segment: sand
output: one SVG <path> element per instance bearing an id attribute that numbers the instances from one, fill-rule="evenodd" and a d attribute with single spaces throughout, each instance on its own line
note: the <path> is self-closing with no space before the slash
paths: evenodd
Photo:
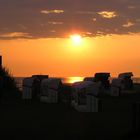
<path id="1" fill-rule="evenodd" d="M 33 139 L 31 138 L 38 139 L 57 138 L 74 139 L 103 139 L 126 139 L 131 138 L 136 139 L 137 134 L 133 135 L 128 134 L 129 130 L 128 128 L 131 126 L 131 119 L 130 121 L 127 112 L 110 112 L 102 113 L 104 112 L 94 113 L 80 113 L 75 110 L 66 104 L 53 104 L 41 103 L 38 101 L 24 101 L 20 99 L 12 99 L 12 101 L 9 99 L 1 101 L 0 108 L 0 135 L 6 138 L 23 139 Z"/>

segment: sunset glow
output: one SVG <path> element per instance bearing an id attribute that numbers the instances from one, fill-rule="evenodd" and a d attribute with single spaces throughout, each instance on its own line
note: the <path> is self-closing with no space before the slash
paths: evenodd
<path id="1" fill-rule="evenodd" d="M 71 47 L 70 40 L 60 38 L 56 39 L 52 38 L 48 39 L 18 40 L 1 40 L 0 47 L 0 52 L 3 57 L 3 65 L 7 67 L 14 76 L 29 76 L 33 74 L 48 74 L 51 76 L 65 77 L 76 76 L 74 75 L 81 76 L 93 76 L 95 72 L 103 71 L 107 71 L 111 73 L 111 76 L 117 76 L 121 72 L 129 71 L 133 71 L 135 76 L 139 76 L 140 72 L 138 68 L 140 67 L 139 60 L 140 62 L 140 54 L 139 56 L 140 49 L 140 45 L 139 41 L 140 37 L 140 34 L 133 35 L 116 35 L 100 37 L 92 38 L 85 38 L 80 47 Z M 132 45 L 135 44 L 135 47 Z"/>
<path id="2" fill-rule="evenodd" d="M 82 37 L 80 35 L 76 34 L 70 36 L 72 42 L 74 46 L 77 46 L 81 44 L 81 41 Z"/>

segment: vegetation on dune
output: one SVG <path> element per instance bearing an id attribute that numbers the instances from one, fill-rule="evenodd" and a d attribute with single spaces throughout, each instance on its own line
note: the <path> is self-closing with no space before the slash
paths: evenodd
<path id="1" fill-rule="evenodd" d="M 16 83 L 13 76 L 12 75 L 9 70 L 10 69 L 8 69 L 4 67 L 0 69 L 0 96 L 1 98 L 5 98 L 18 97 L 19 96 L 18 92 L 19 94 L 19 91 L 17 87 L 16 88 Z"/>

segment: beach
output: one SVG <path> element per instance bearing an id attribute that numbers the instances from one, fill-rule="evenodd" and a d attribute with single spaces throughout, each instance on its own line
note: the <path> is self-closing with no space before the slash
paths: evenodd
<path id="1" fill-rule="evenodd" d="M 120 140 L 129 139 L 133 138 L 133 140 L 137 139 L 139 136 L 137 132 L 133 133 L 132 127 L 133 121 L 131 107 L 129 111 L 122 107 L 118 110 L 113 109 L 113 106 L 109 107 L 110 109 L 112 108 L 113 110 L 104 111 L 96 113 L 86 113 L 78 112 L 72 107 L 68 104 L 64 103 L 43 103 L 37 100 L 31 99 L 33 100 L 23 100 L 19 98 L 15 99 L 15 98 L 9 99 L 6 99 L 0 103 L 0 110 L 1 114 L 0 118 L 0 131 L 1 131 L 0 135 L 6 138 L 23 139 L 44 139 L 53 138 L 58 139 L 62 138 L 69 139 L 94 139 L 92 140 L 101 139 L 107 139 Z M 114 105 L 119 106 L 116 104 L 121 103 L 116 101 L 111 99 L 112 100 L 106 100 L 108 103 L 108 105 L 114 102 Z M 123 105 L 126 106 L 125 102 Z M 104 109 L 106 108 L 104 105 Z"/>
<path id="2" fill-rule="evenodd" d="M 129 114 L 125 112 L 121 112 L 91 113 L 79 113 L 69 106 L 65 104 L 49 104 L 41 103 L 36 101 L 28 102 L 21 101 L 19 102 L 15 102 L 8 104 L 9 103 L 1 104 L 0 108 L 1 112 L 0 126 L 1 134 L 1 135 L 10 138 L 8 137 L 18 138 L 22 139 L 29 138 L 58 138 L 56 139 L 62 138 L 66 138 L 71 139 L 75 138 L 80 139 L 84 139 L 91 138 L 95 140 L 100 138 L 117 139 L 125 138 L 128 134 L 124 132 L 127 130 L 127 129 L 131 124 L 128 116 Z M 125 117 L 125 121 L 124 123 L 124 119 Z"/>
<path id="3" fill-rule="evenodd" d="M 139 117 L 137 111 L 135 106 L 139 98 L 139 94 L 133 95 L 116 97 L 106 96 L 98 96 L 98 101 L 102 103 L 97 112 L 88 113 L 84 112 L 79 112 L 73 108 L 69 102 L 67 102 L 68 95 L 71 91 L 71 85 L 64 84 L 63 89 L 64 93 L 66 93 L 60 101 L 56 103 L 46 103 L 42 102 L 37 98 L 27 99 L 23 100 L 21 96 L 22 96 L 22 91 L 19 91 L 18 94 L 20 96 L 5 96 L 0 102 L 0 109 L 1 113 L 0 126 L 1 136 L 4 136 L 5 138 L 9 138 L 13 137 L 15 139 L 31 139 L 54 138 L 61 139 L 59 138 L 72 139 L 74 138 L 79 139 L 84 139 L 91 138 L 95 140 L 98 139 L 109 139 L 120 140 L 129 139 L 133 138 L 133 140 L 139 138 L 137 131 L 136 127 L 139 127 L 139 125 L 136 125 L 136 118 Z M 10 93 L 7 89 L 7 95 L 18 95 L 14 91 Z M 23 78 L 20 78 L 19 83 L 19 87 L 21 87 Z M 2 95 L 6 94 L 6 90 L 4 94 Z"/>

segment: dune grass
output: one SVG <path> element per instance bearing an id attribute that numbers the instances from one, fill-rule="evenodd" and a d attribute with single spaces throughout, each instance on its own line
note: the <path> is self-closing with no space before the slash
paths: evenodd
<path id="1" fill-rule="evenodd" d="M 9 98 L 13 97 L 14 98 L 19 96 L 19 91 L 16 85 L 16 83 L 13 76 L 12 75 L 9 69 L 5 67 L 4 67 L 0 69 L 0 96 L 1 100 L 3 98 Z"/>

